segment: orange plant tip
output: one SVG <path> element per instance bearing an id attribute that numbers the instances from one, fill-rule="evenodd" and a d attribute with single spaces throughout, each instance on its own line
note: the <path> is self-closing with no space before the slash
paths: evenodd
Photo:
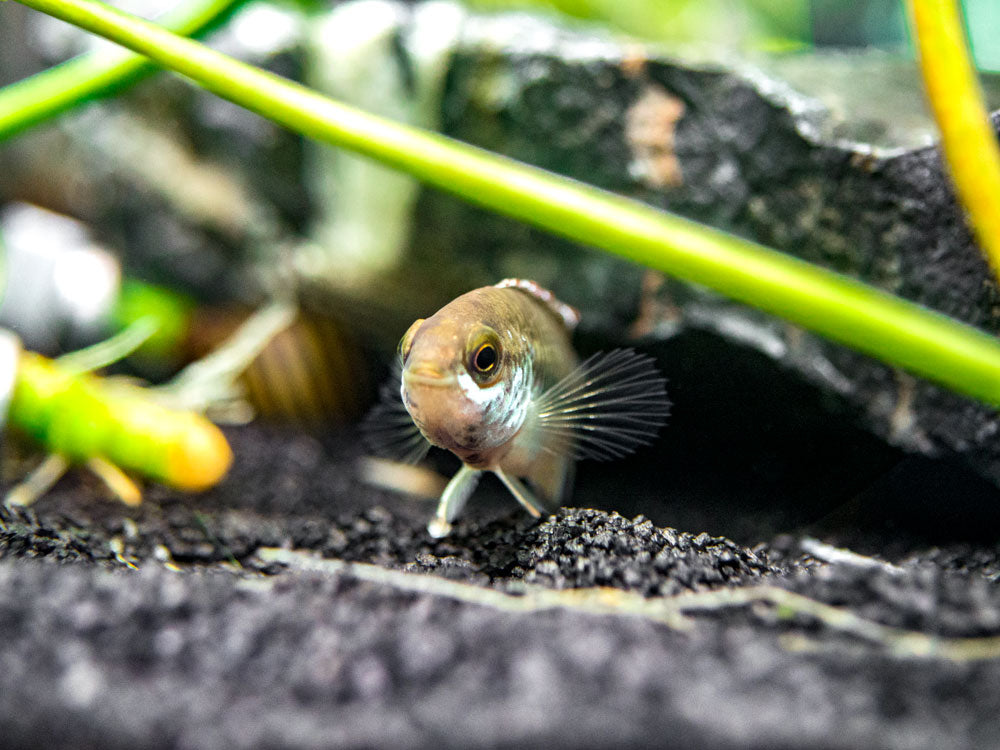
<path id="1" fill-rule="evenodd" d="M 197 415 L 192 415 L 195 419 L 183 435 L 182 439 L 175 441 L 168 450 L 168 475 L 165 481 L 175 488 L 186 491 L 201 491 L 211 488 L 223 478 L 231 466 L 233 458 L 232 451 L 222 431 L 212 423 Z"/>

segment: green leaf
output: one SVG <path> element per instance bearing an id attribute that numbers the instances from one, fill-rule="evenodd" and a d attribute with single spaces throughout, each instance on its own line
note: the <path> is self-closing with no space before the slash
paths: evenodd
<path id="1" fill-rule="evenodd" d="M 6 87 L 0 90 L 0 142 L 34 125 L 45 121 L 79 104 L 117 91 L 154 71 L 155 67 L 148 58 L 120 49 L 107 49 L 81 55 L 53 68 Z M 244 0 L 194 0 L 176 8 L 163 19 L 164 26 L 182 35 L 197 35 L 211 29 Z"/>

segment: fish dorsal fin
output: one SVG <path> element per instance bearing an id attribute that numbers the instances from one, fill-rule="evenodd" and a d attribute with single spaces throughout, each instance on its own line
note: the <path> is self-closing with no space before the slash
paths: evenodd
<path id="1" fill-rule="evenodd" d="M 652 441 L 669 414 L 670 403 L 666 393 L 665 379 L 655 366 L 652 358 L 629 349 L 617 349 L 609 352 L 595 354 L 542 394 L 534 403 L 531 417 L 547 450 L 580 458 L 607 460 L 621 457 Z"/>
<path id="2" fill-rule="evenodd" d="M 494 286 L 498 288 L 514 288 L 524 291 L 539 300 L 551 310 L 558 318 L 562 320 L 569 331 L 573 331 L 576 327 L 580 320 L 580 314 L 577 309 L 559 300 L 553 292 L 531 280 L 523 279 L 509 278 L 501 281 Z"/>
<path id="3" fill-rule="evenodd" d="M 400 390 L 402 374 L 402 363 L 397 361 L 393 366 L 392 375 L 380 388 L 379 401 L 367 414 L 361 426 L 364 441 L 368 449 L 376 455 L 415 464 L 425 457 L 431 445 L 418 429 L 404 406 Z"/>

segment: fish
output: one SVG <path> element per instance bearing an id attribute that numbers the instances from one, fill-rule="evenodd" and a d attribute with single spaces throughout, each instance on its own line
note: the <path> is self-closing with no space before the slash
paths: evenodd
<path id="1" fill-rule="evenodd" d="M 577 459 L 603 460 L 619 458 L 654 440 L 671 411 L 664 378 L 650 356 L 626 348 L 600 352 L 581 362 L 570 339 L 580 319 L 578 311 L 535 282 L 525 279 L 505 279 L 494 285 L 475 289 L 458 297 L 427 318 L 415 320 L 399 342 L 394 378 L 382 389 L 382 400 L 368 416 L 368 440 L 382 454 L 410 462 L 420 461 L 432 445 L 453 452 L 463 464 L 446 486 L 426 530 L 437 539 L 448 535 L 483 473 L 492 472 L 527 512 L 538 518 L 562 506 L 570 491 Z"/>

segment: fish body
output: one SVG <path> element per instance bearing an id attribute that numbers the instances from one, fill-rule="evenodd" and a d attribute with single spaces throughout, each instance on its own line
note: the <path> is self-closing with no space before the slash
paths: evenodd
<path id="1" fill-rule="evenodd" d="M 580 362 L 570 338 L 579 317 L 575 309 L 557 300 L 549 291 L 528 280 L 510 279 L 460 295 L 429 318 L 417 320 L 400 340 L 400 379 L 398 395 L 412 423 L 402 420 L 405 434 L 395 441 L 417 456 L 428 443 L 453 452 L 464 464 L 443 493 L 429 533 L 444 537 L 484 470 L 494 473 L 530 513 L 537 516 L 561 506 L 571 481 L 575 459 L 584 457 L 607 458 L 625 454 L 653 437 L 669 411 L 664 379 L 646 356 L 621 349 Z"/>
<path id="2" fill-rule="evenodd" d="M 416 326 L 407 346 L 401 385 L 401 399 L 420 431 L 434 445 L 452 451 L 470 467 L 489 471 L 499 467 L 521 477 L 529 475 L 536 460 L 552 447 L 554 440 L 532 430 L 528 412 L 541 393 L 571 372 L 579 364 L 566 325 L 544 302 L 522 289 L 512 286 L 481 288 L 462 295 Z"/>

